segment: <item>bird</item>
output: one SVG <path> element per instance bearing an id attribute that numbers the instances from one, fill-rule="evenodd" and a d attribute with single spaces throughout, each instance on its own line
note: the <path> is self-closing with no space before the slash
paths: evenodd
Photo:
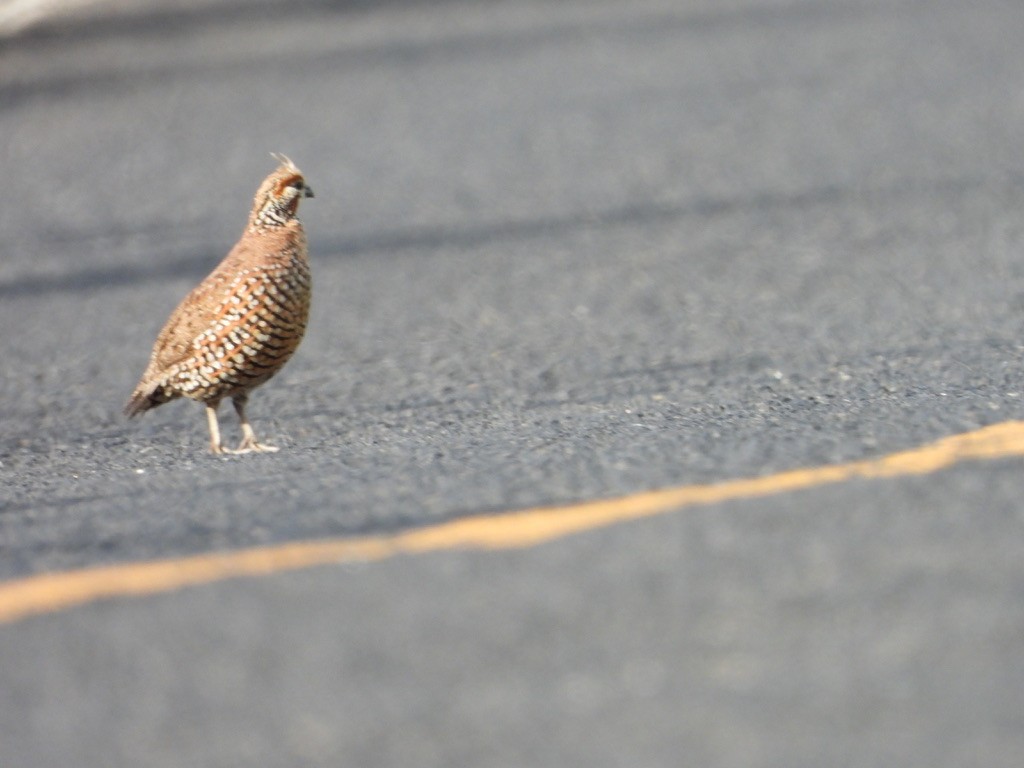
<path id="1" fill-rule="evenodd" d="M 306 234 L 296 212 L 301 199 L 315 196 L 301 171 L 285 155 L 271 155 L 281 164 L 259 184 L 243 234 L 221 263 L 183 299 L 170 316 L 157 338 L 146 369 L 123 409 L 129 418 L 177 398 L 188 398 L 205 404 L 210 436 L 210 449 L 215 455 L 278 451 L 277 447 L 259 442 L 245 414 L 250 392 L 274 376 L 293 355 L 303 338 L 308 321 L 311 298 L 311 275 Z M 240 421 L 242 440 L 235 450 L 223 446 L 216 410 L 224 398 L 230 398 Z"/>

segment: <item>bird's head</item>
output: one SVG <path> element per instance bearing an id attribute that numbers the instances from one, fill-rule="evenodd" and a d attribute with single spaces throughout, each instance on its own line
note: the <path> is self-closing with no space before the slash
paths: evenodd
<path id="1" fill-rule="evenodd" d="M 273 155 L 280 163 L 279 167 L 264 180 L 256 194 L 250 219 L 250 226 L 254 228 L 267 228 L 284 226 L 296 218 L 298 205 L 301 198 L 314 196 L 303 175 L 290 159 L 282 155 Z"/>

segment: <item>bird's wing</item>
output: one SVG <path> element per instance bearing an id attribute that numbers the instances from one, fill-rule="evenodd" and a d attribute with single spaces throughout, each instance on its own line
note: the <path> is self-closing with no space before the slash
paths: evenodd
<path id="1" fill-rule="evenodd" d="M 168 369 L 186 359 L 194 352 L 194 341 L 216 323 L 216 311 L 230 282 L 235 258 L 239 249 L 237 245 L 220 265 L 186 296 L 172 313 L 157 338 L 148 367 L 142 378 L 143 382 L 151 382 L 161 378 Z"/>

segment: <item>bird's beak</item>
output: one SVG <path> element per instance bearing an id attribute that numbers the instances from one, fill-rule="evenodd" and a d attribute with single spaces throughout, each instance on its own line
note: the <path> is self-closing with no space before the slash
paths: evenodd
<path id="1" fill-rule="evenodd" d="M 314 193 L 312 189 L 308 185 L 304 185 L 303 190 L 304 188 L 304 197 L 310 198 L 314 198 Z"/>

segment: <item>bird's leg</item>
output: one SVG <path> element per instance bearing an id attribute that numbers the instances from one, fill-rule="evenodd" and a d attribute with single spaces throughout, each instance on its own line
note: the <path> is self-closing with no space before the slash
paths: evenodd
<path id="1" fill-rule="evenodd" d="M 221 440 L 217 414 L 217 409 L 220 401 L 206 404 L 206 411 L 210 435 L 210 445 L 212 453 L 217 454 L 225 453 Z"/>
<path id="2" fill-rule="evenodd" d="M 265 452 L 275 452 L 280 449 L 275 446 L 259 443 L 251 426 L 245 414 L 245 408 L 248 398 L 248 393 L 242 393 L 231 398 L 240 421 L 243 437 L 239 447 L 232 453 Z"/>

